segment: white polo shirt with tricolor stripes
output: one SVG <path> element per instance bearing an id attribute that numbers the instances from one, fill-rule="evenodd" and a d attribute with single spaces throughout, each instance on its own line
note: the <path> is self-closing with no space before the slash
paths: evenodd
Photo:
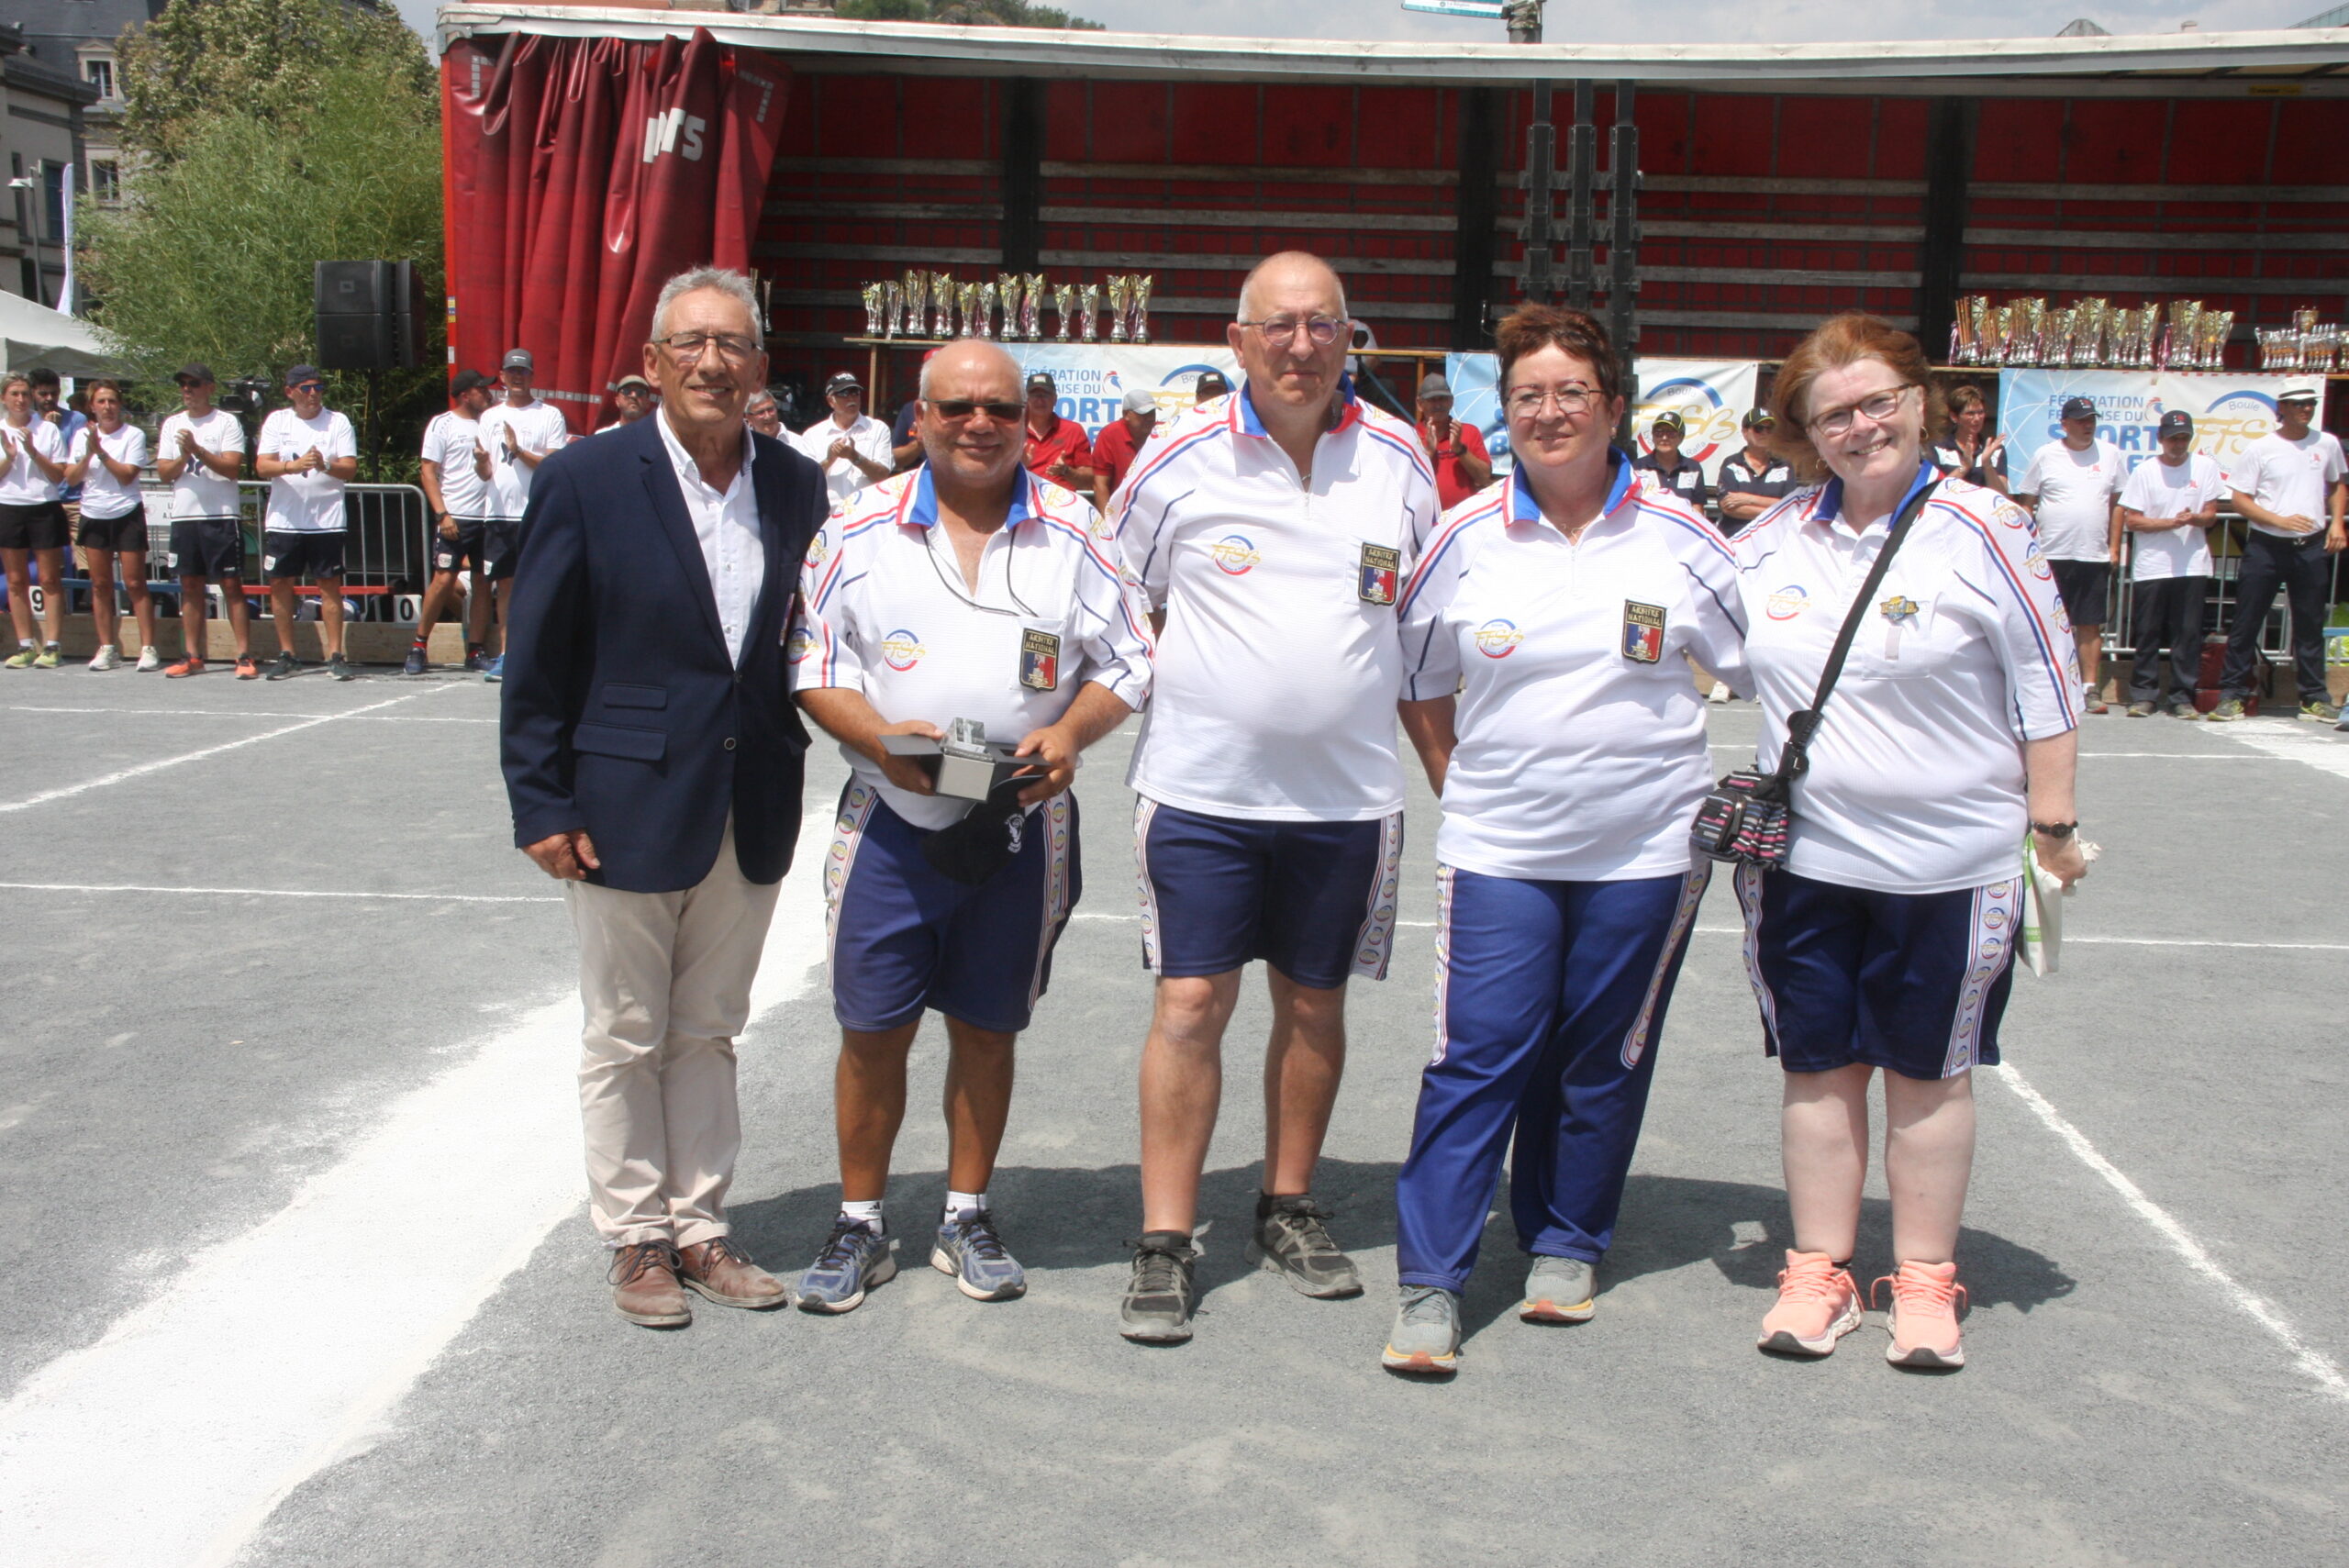
<path id="1" fill-rule="evenodd" d="M 1890 566 L 1859 628 L 1794 791 L 1789 870 L 1814 880 L 1903 895 L 1983 886 L 2016 876 L 2028 820 L 2021 743 L 2076 729 L 2081 688 L 2073 638 L 2029 513 L 1997 493 L 1951 478 L 1940 481 Z M 1748 628 L 1746 656 L 1764 709 L 1760 765 L 1775 766 L 1789 713 L 1809 706 L 1831 646 L 1889 530 L 1889 517 L 1870 518 L 1857 533 L 1838 519 L 1842 486 L 1835 480 L 1791 495 L 1732 538 Z"/>
<path id="2" fill-rule="evenodd" d="M 1159 424 L 1108 512 L 1128 570 L 1139 579 L 1150 606 L 1166 610 L 1152 700 L 1129 774 L 1135 792 L 1157 803 L 1217 817 L 1273 821 L 1370 821 L 1400 810 L 1405 801 L 1393 712 L 1403 677 L 1395 607 L 1411 563 L 1440 516 L 1432 468 L 1410 425 L 1362 403 L 1341 381 L 1339 421 L 1317 441 L 1308 484 L 1256 417 L 1245 388 Z"/>
<path id="3" fill-rule="evenodd" d="M 952 544 L 941 535 L 930 468 L 925 466 L 867 487 L 835 512 L 811 544 L 802 571 L 799 610 L 785 646 L 792 691 L 839 686 L 861 691 L 886 722 L 923 719 L 944 730 L 956 718 L 979 720 L 988 740 L 1016 742 L 1063 717 L 1085 683 L 1099 684 L 1132 709 L 1144 706 L 1152 688 L 1152 641 L 1138 587 L 1117 566 L 1109 539 L 1088 501 L 1022 470 L 1005 522 L 984 546 L 975 593 L 966 585 Z M 967 814 L 969 801 L 912 795 L 887 782 L 869 760 L 842 747 L 848 763 L 908 825 L 929 831 L 947 827 Z M 1041 648 L 1053 648 L 1051 686 L 1022 684 L 1041 677 Z"/>
<path id="4" fill-rule="evenodd" d="M 1669 875 L 1690 869 L 1689 823 L 1714 778 L 1708 751 L 1705 696 L 1693 681 L 1689 657 L 1737 691 L 1748 688 L 1737 562 L 1726 540 L 1688 505 L 1611 452 L 1612 484 L 1600 511 L 1572 542 L 1546 518 L 1519 473 L 1451 508 L 1421 554 L 1400 608 L 1408 701 L 1457 695 L 1455 747 L 1445 781 L 1436 854 L 1442 864 L 1487 875 L 1545 881 L 1611 881 Z"/>

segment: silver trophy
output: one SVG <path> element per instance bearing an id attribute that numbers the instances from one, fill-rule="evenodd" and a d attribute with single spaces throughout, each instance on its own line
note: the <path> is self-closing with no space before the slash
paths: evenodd
<path id="1" fill-rule="evenodd" d="M 1129 336 L 1129 316 L 1131 300 L 1132 277 L 1123 274 L 1111 274 L 1106 279 L 1110 312 L 1110 343 L 1127 342 Z"/>
<path id="2" fill-rule="evenodd" d="M 905 298 L 902 284 L 893 280 L 883 284 L 884 301 L 884 338 L 895 339 L 902 335 L 902 327 L 905 311 Z"/>
<path id="3" fill-rule="evenodd" d="M 955 337 L 973 338 L 981 336 L 982 285 L 976 283 L 957 284 L 957 291 L 960 320 Z"/>
<path id="4" fill-rule="evenodd" d="M 1155 277 L 1151 274 L 1140 274 L 1130 279 L 1131 317 L 1130 339 L 1136 344 L 1147 344 L 1150 340 L 1148 326 L 1148 311 Z"/>
<path id="5" fill-rule="evenodd" d="M 999 295 L 998 284 L 982 283 L 979 287 L 979 310 L 977 337 L 991 339 L 997 336 L 996 322 Z"/>
<path id="6" fill-rule="evenodd" d="M 1059 321 L 1056 340 L 1066 343 L 1071 340 L 1073 320 L 1078 291 L 1074 285 L 1063 284 L 1054 285 L 1052 290 L 1054 308 Z"/>
<path id="7" fill-rule="evenodd" d="M 1027 341 L 1041 340 L 1041 318 L 1047 284 L 1045 274 L 1030 272 L 1024 279 L 1020 313 L 1021 335 Z"/>
<path id="8" fill-rule="evenodd" d="M 901 289 L 901 304 L 893 335 L 918 338 L 924 335 L 928 327 L 928 272 L 919 269 L 907 269 L 903 275 Z"/>
<path id="9" fill-rule="evenodd" d="M 932 339 L 944 339 L 955 336 L 956 311 L 959 295 L 958 286 L 951 275 L 943 272 L 932 271 L 930 274 L 929 293 L 931 303 L 931 319 L 928 335 Z"/>
<path id="10" fill-rule="evenodd" d="M 1003 272 L 996 278 L 996 299 L 1000 311 L 1000 338 L 1007 340 L 1015 340 L 1019 338 L 1018 318 L 1022 279 L 1019 273 Z"/>
<path id="11" fill-rule="evenodd" d="M 1089 343 L 1098 341 L 1098 317 L 1101 296 L 1101 284 L 1087 284 L 1080 286 L 1078 293 L 1080 307 L 1080 337 L 1082 341 Z"/>
<path id="12" fill-rule="evenodd" d="M 860 295 L 865 316 L 865 338 L 877 339 L 883 335 L 883 315 L 885 297 L 885 285 L 877 283 L 869 283 L 861 286 Z"/>

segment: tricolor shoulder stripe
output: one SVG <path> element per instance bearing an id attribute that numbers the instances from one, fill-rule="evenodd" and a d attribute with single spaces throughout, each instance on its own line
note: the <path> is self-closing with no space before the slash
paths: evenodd
<path id="1" fill-rule="evenodd" d="M 1179 453 L 1190 450 L 1205 439 L 1231 434 L 1230 428 L 1221 419 L 1203 423 L 1199 428 L 1174 435 L 1158 452 L 1130 473 L 1121 494 L 1130 501 L 1149 481 L 1163 472 L 1171 459 Z"/>
<path id="2" fill-rule="evenodd" d="M 1459 536 L 1471 526 L 1505 514 L 1510 487 L 1504 484 L 1466 504 L 1466 509 L 1456 513 L 1440 526 L 1439 530 L 1413 570 L 1397 607 L 1397 617 L 1406 616 L 1431 571 L 1442 560 Z"/>
<path id="3" fill-rule="evenodd" d="M 1992 527 L 1956 501 L 1936 498 L 1928 510 L 1952 513 L 1981 541 L 1998 573 L 2023 608 L 2060 710 L 2067 718 L 2076 721 L 2077 692 L 2061 660 L 2060 643 L 2024 582 L 1996 537 Z"/>

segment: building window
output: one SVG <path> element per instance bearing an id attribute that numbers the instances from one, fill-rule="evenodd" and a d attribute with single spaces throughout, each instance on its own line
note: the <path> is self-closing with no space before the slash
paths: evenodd
<path id="1" fill-rule="evenodd" d="M 115 96 L 114 64 L 112 61 L 104 59 L 92 59 L 86 61 L 86 72 L 89 83 L 97 89 L 101 100 L 110 100 Z"/>
<path id="2" fill-rule="evenodd" d="M 120 172 L 118 161 L 112 160 L 91 159 L 88 164 L 89 194 L 95 202 L 111 205 L 120 200 Z"/>

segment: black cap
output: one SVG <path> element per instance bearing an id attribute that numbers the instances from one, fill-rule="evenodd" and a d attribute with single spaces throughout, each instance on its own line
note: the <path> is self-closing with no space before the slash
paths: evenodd
<path id="1" fill-rule="evenodd" d="M 860 379 L 851 372 L 841 372 L 831 376 L 826 385 L 825 394 L 827 397 L 852 391 L 860 393 L 863 390 Z"/>
<path id="2" fill-rule="evenodd" d="M 174 382 L 183 386 L 217 384 L 216 377 L 209 367 L 200 362 L 190 362 L 173 375 Z"/>
<path id="3" fill-rule="evenodd" d="M 2157 430 L 2158 437 L 2165 438 L 2174 434 L 2181 434 L 2191 437 L 2194 431 L 2194 422 L 2190 413 L 2181 409 L 2174 409 L 2165 412 L 2158 422 Z"/>
<path id="4" fill-rule="evenodd" d="M 1667 428 L 1676 433 L 1683 433 L 1685 428 L 1681 417 L 1677 413 L 1667 409 L 1658 414 L 1651 423 L 1651 431 Z"/>
<path id="5" fill-rule="evenodd" d="M 1048 372 L 1037 371 L 1027 376 L 1026 388 L 1030 393 L 1041 391 L 1056 394 L 1056 384 L 1053 377 Z"/>
<path id="6" fill-rule="evenodd" d="M 2078 417 L 2095 417 L 2097 411 L 2094 401 L 2086 395 L 2076 395 L 2066 399 L 2061 406 L 2060 418 L 2067 420 Z"/>
<path id="7" fill-rule="evenodd" d="M 1741 428 L 1753 428 L 1775 425 L 1776 417 L 1769 408 L 1763 406 L 1755 406 L 1747 411 L 1741 422 Z"/>
<path id="8" fill-rule="evenodd" d="M 466 370 L 458 373 L 451 382 L 450 394 L 452 397 L 475 390 L 485 389 L 492 384 L 491 379 L 479 371 Z"/>
<path id="9" fill-rule="evenodd" d="M 308 382 L 324 380 L 321 373 L 315 366 L 305 362 L 290 366 L 284 373 L 284 384 L 288 388 Z"/>

